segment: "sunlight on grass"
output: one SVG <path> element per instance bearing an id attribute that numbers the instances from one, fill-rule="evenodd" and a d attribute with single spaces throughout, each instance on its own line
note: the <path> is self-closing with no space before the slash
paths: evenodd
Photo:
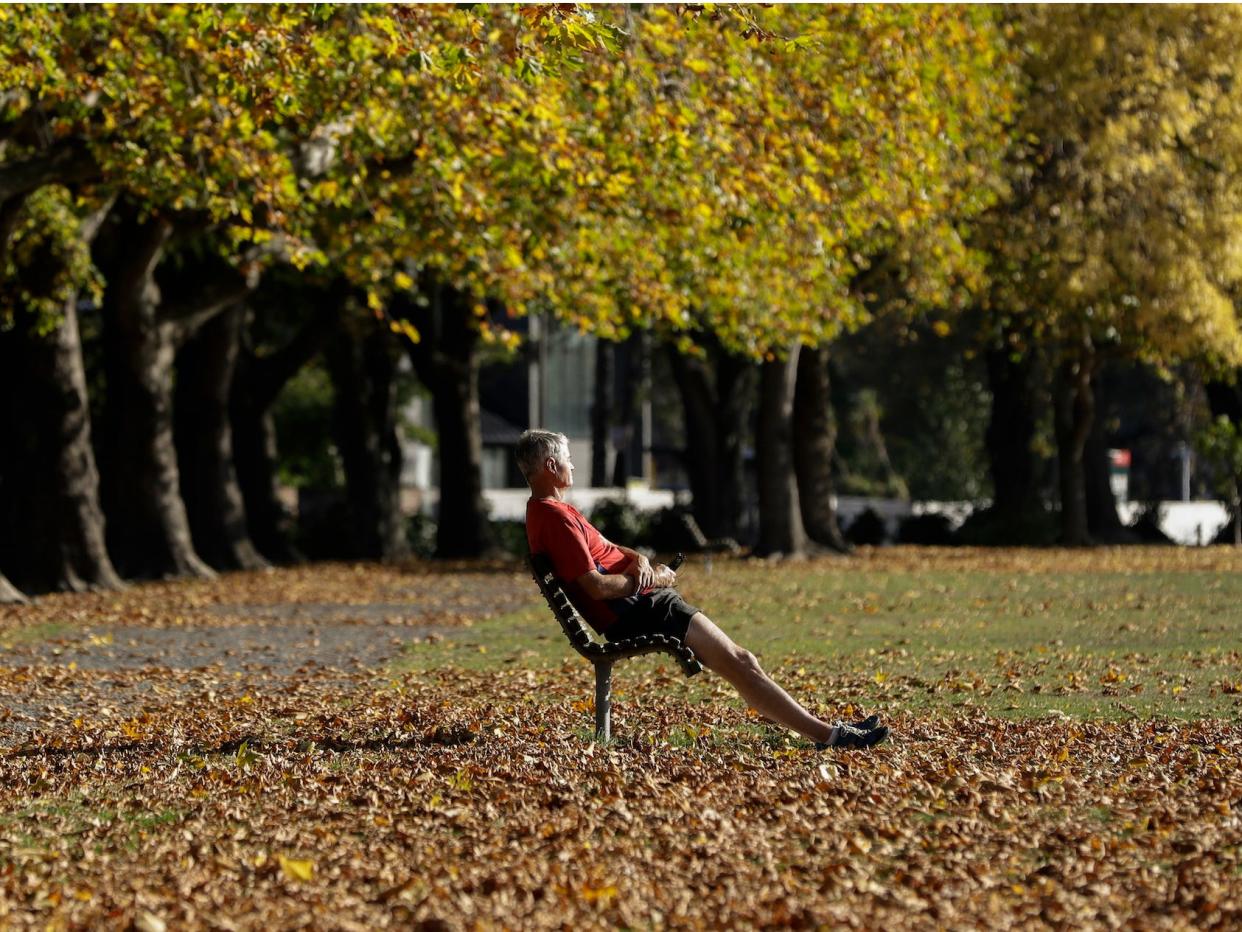
<path id="1" fill-rule="evenodd" d="M 1195 551 L 1164 548 L 1095 551 L 981 551 L 892 548 L 849 558 L 775 564 L 716 560 L 711 574 L 693 560 L 682 573 L 682 590 L 737 641 L 753 650 L 778 681 L 807 704 L 857 702 L 872 706 L 951 712 L 974 708 L 1001 715 L 1026 717 L 1059 712 L 1078 718 L 1108 719 L 1155 715 L 1238 719 L 1242 704 L 1242 557 L 1221 549 Z M 393 663 L 396 670 L 428 669 L 447 664 L 473 670 L 552 667 L 576 659 L 531 584 L 529 605 L 443 638 L 411 646 Z M 704 677 L 672 688 L 691 702 L 706 697 L 711 690 Z M 621 684 L 633 667 L 619 667 Z M 659 663 L 635 660 L 634 668 Z"/>

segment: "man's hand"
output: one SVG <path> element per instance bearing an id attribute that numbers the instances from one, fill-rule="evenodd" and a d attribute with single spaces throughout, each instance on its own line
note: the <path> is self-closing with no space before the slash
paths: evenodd
<path id="1" fill-rule="evenodd" d="M 640 592 L 644 589 L 656 585 L 656 573 L 646 556 L 638 553 L 625 572 L 626 575 L 637 579 L 637 587 L 636 591 Z"/>
<path id="2" fill-rule="evenodd" d="M 677 576 L 676 572 L 668 566 L 664 564 L 659 564 L 655 567 L 654 574 L 654 581 L 653 585 L 658 588 L 671 588 L 676 586 Z"/>

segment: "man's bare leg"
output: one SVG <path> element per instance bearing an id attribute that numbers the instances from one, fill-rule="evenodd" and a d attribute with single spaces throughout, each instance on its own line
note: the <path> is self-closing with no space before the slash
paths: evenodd
<path id="1" fill-rule="evenodd" d="M 831 740 L 835 728 L 811 715 L 764 672 L 754 654 L 736 644 L 704 614 L 699 611 L 691 620 L 686 637 L 686 644 L 706 667 L 721 676 L 733 685 L 745 701 L 761 715 L 800 734 L 813 741 L 824 742 Z"/>

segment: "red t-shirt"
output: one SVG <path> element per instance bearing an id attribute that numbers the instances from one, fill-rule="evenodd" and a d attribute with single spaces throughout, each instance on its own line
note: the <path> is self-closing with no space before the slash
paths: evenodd
<path id="1" fill-rule="evenodd" d="M 532 499 L 528 501 L 526 516 L 526 533 L 532 554 L 548 554 L 555 573 L 575 607 L 596 630 L 602 632 L 616 620 L 617 616 L 635 601 L 635 597 L 602 601 L 588 597 L 577 583 L 578 578 L 592 570 L 605 574 L 621 573 L 631 560 L 619 548 L 604 539 L 583 515 L 571 504 L 553 499 Z"/>

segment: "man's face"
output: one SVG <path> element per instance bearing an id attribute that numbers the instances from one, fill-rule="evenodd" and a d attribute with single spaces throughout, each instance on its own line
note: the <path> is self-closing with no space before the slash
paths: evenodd
<path id="1" fill-rule="evenodd" d="M 573 486 L 573 472 L 574 468 L 567 450 L 562 455 L 554 458 L 549 458 L 548 468 L 554 477 L 558 488 L 567 488 Z"/>

